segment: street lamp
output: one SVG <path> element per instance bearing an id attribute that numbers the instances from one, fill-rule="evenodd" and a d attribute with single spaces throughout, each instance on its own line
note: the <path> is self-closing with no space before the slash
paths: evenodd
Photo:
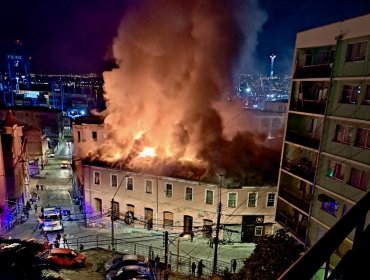
<path id="1" fill-rule="evenodd" d="M 114 237 L 114 218 L 115 220 L 114 201 L 115 203 L 114 199 L 124 180 L 126 178 L 130 175 L 128 174 L 126 174 L 122 179 L 119 185 L 118 185 L 117 189 L 112 198 L 111 203 L 111 247 L 113 251 L 115 250 Z"/>

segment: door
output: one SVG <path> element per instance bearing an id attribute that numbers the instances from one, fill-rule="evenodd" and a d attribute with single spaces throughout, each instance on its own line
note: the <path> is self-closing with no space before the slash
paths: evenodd
<path id="1" fill-rule="evenodd" d="M 184 233 L 191 233 L 192 231 L 193 224 L 193 220 L 192 216 L 184 215 Z"/>

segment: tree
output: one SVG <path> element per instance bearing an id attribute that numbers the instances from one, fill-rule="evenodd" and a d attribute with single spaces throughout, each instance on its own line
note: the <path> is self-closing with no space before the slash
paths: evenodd
<path id="1" fill-rule="evenodd" d="M 305 248 L 295 240 L 292 236 L 288 235 L 286 230 L 280 229 L 273 235 L 261 237 L 257 242 L 255 249 L 249 258 L 247 258 L 243 267 L 233 278 L 235 280 L 239 279 L 264 280 L 276 280 L 292 263 L 296 261 Z"/>

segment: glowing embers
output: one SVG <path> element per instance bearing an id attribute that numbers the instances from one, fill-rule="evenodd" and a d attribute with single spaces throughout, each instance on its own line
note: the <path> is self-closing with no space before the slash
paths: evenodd
<path id="1" fill-rule="evenodd" d="M 155 157 L 156 155 L 155 149 L 151 147 L 145 147 L 142 152 L 139 153 L 139 157 Z"/>

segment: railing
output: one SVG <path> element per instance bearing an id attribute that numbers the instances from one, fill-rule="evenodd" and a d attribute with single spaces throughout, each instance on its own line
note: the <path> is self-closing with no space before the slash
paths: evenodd
<path id="1" fill-rule="evenodd" d="M 299 280 L 311 279 L 322 266 L 326 264 L 326 269 L 324 279 L 338 280 L 341 279 L 369 279 L 369 271 L 368 258 L 370 250 L 370 225 L 364 231 L 365 220 L 370 208 L 370 191 L 364 197 L 343 216 L 335 225 L 289 268 L 279 278 L 279 280 L 291 280 L 301 279 Z M 333 268 L 329 277 L 329 263 L 330 257 L 340 245 L 348 236 L 355 229 L 355 235 L 352 249 L 348 251 L 336 267 Z"/>
<path id="2" fill-rule="evenodd" d="M 158 255 L 163 262 L 165 254 L 164 248 L 159 248 L 148 245 L 141 244 L 134 240 L 126 239 L 115 239 L 114 242 L 117 253 L 129 253 L 148 256 L 149 260 L 154 261 L 154 258 Z M 111 237 L 103 235 L 92 235 L 83 237 L 73 238 L 68 240 L 68 246 L 73 249 L 79 249 L 81 244 L 83 244 L 83 248 L 86 249 L 98 248 L 111 249 Z M 189 275 L 191 274 L 191 266 L 192 262 L 198 263 L 199 259 L 186 255 L 186 256 L 179 254 L 178 274 Z M 208 276 L 212 275 L 212 267 L 213 263 L 212 260 L 202 260 L 205 267 L 203 271 L 203 276 Z M 176 268 L 177 254 L 170 252 L 169 253 L 169 264 L 173 272 L 176 272 Z M 221 273 L 226 269 L 230 269 L 230 264 L 219 260 L 217 263 L 218 272 Z"/>

